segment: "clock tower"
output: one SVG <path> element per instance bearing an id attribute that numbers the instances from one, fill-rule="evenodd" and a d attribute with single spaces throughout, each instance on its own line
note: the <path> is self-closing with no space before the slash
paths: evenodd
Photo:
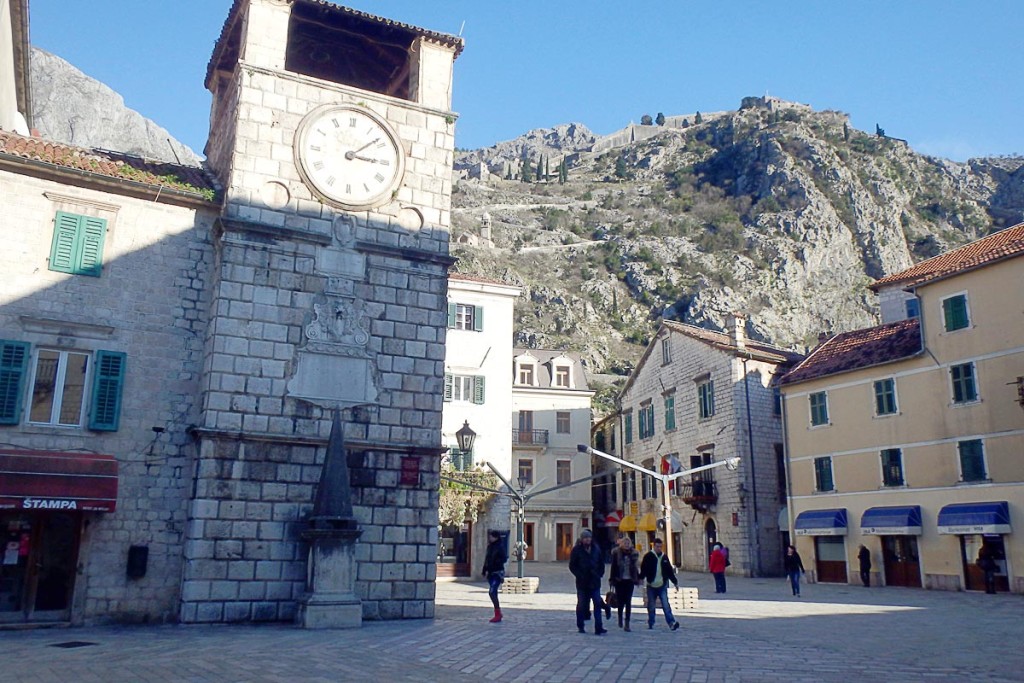
<path id="1" fill-rule="evenodd" d="M 300 535 L 313 504 L 334 409 L 341 413 L 351 475 L 353 511 L 363 535 L 355 550 L 356 590 L 365 620 L 433 617 L 447 279 L 454 126 L 451 98 L 453 64 L 463 40 L 318 0 L 235 0 L 215 47 L 205 82 L 212 95 L 208 163 L 224 188 L 224 202 L 214 235 L 215 262 L 196 266 L 211 269 L 212 292 L 195 306 L 210 306 L 210 323 L 205 342 L 202 420 L 193 430 L 197 446 L 180 615 L 184 622 L 292 620 L 306 586 L 308 549 Z"/>

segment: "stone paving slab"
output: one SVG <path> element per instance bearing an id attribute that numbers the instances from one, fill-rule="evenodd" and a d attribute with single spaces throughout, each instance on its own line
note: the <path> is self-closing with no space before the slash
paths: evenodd
<path id="1" fill-rule="evenodd" d="M 654 630 L 646 629 L 646 613 L 635 595 L 633 631 L 627 634 L 610 623 L 608 636 L 578 635 L 574 624 L 572 583 L 563 565 L 528 566 L 528 573 L 541 574 L 541 593 L 501 596 L 506 618 L 501 624 L 488 624 L 489 606 L 484 583 L 440 582 L 436 620 L 366 623 L 362 629 L 346 631 L 304 631 L 288 625 L 240 626 L 141 626 L 1 631 L 0 640 L 5 656 L 0 671 L 0 681 L 26 683 L 128 683 L 178 681 L 205 683 L 380 681 L 461 683 L 472 681 L 680 681 L 702 683 L 873 681 L 983 681 L 995 683 L 1024 680 L 1024 600 L 1019 596 L 807 585 L 802 598 L 792 600 L 782 579 L 729 579 L 729 594 L 715 596 L 708 576 L 682 574 L 681 581 L 700 590 L 700 609 L 680 614 L 681 630 L 671 633 L 660 616 Z M 53 644 L 82 640 L 96 645 L 62 650 Z"/>

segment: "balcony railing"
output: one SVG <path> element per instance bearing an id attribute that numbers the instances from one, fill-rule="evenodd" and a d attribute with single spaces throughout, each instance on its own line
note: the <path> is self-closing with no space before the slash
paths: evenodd
<path id="1" fill-rule="evenodd" d="M 512 435 L 513 443 L 520 445 L 544 445 L 548 444 L 548 438 L 549 430 L 528 430 L 512 429 Z"/>
<path id="2" fill-rule="evenodd" d="M 716 483 L 713 481 L 699 480 L 690 482 L 683 483 L 680 495 L 685 503 L 697 510 L 704 511 L 712 505 L 716 504 L 718 495 Z"/>

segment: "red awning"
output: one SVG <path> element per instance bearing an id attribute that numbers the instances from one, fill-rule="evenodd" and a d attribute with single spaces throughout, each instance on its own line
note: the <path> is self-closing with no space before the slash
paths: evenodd
<path id="1" fill-rule="evenodd" d="M 0 509 L 27 509 L 97 511 L 111 512 L 115 510 L 118 489 L 117 462 L 114 456 L 86 453 L 0 449 Z"/>
<path id="2" fill-rule="evenodd" d="M 620 511 L 613 511 L 605 517 L 605 525 L 608 526 L 619 526 L 619 525 L 623 518 L 623 513 Z"/>

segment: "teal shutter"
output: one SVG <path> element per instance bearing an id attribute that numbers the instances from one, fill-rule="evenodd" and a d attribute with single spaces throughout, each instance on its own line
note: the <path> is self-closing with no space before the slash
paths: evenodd
<path id="1" fill-rule="evenodd" d="M 624 419 L 625 444 L 631 444 L 633 439 L 632 434 L 632 415 L 626 415 Z"/>
<path id="2" fill-rule="evenodd" d="M 448 303 L 448 314 L 447 327 L 451 329 L 455 328 L 456 324 L 456 315 L 457 305 L 454 303 Z"/>
<path id="3" fill-rule="evenodd" d="M 474 331 L 482 331 L 483 327 L 483 306 L 474 306 L 473 327 Z"/>
<path id="4" fill-rule="evenodd" d="M 106 229 L 106 221 L 102 219 L 93 217 L 82 217 L 79 244 L 79 261 L 77 265 L 76 274 L 87 275 L 97 277 L 101 276 L 103 247 Z"/>
<path id="5" fill-rule="evenodd" d="M 30 345 L 25 342 L 2 340 L 0 344 L 0 423 L 5 425 L 18 424 L 20 419 L 23 391 L 23 385 L 27 372 L 30 355 Z"/>
<path id="6" fill-rule="evenodd" d="M 96 431 L 118 431 L 126 361 L 126 353 L 99 350 L 96 355 L 96 367 L 93 383 L 89 425 L 89 429 Z"/>
<path id="7" fill-rule="evenodd" d="M 966 297 L 962 295 L 958 295 L 944 300 L 943 305 L 945 328 L 947 331 L 951 331 L 966 328 L 969 323 L 967 314 Z"/>
<path id="8" fill-rule="evenodd" d="M 453 399 L 453 377 L 450 373 L 445 373 L 444 378 L 444 387 L 443 402 L 451 402 Z"/>
<path id="9" fill-rule="evenodd" d="M 474 376 L 473 399 L 473 404 L 483 405 L 485 401 L 485 376 Z"/>
<path id="10" fill-rule="evenodd" d="M 73 273 L 75 269 L 79 217 L 74 215 L 61 212 L 57 212 L 55 219 L 53 239 L 51 249 L 49 269 L 58 272 Z"/>
<path id="11" fill-rule="evenodd" d="M 61 212 L 56 212 L 54 224 L 54 233 L 50 258 L 50 270 L 67 273 L 99 277 L 102 269 L 102 255 L 107 223 L 104 219 Z"/>

